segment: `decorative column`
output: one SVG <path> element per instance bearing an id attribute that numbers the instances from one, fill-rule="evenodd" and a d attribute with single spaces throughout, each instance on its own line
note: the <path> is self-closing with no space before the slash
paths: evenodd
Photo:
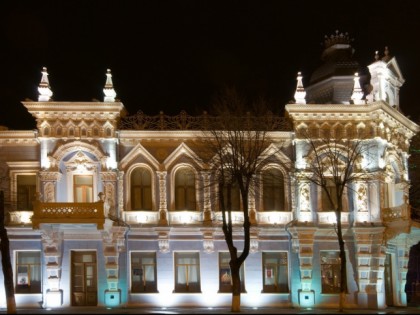
<path id="1" fill-rule="evenodd" d="M 298 221 L 301 222 L 311 222 L 313 221 L 311 209 L 310 187 L 310 183 L 307 181 L 300 180 L 298 183 L 298 202 L 300 211 L 299 212 L 298 217 Z"/>
<path id="2" fill-rule="evenodd" d="M 124 205 L 124 172 L 122 171 L 118 171 L 117 175 L 118 185 L 118 197 L 117 195 L 118 201 L 118 213 L 119 217 L 122 217 L 122 210 L 123 212 L 125 208 Z"/>
<path id="3" fill-rule="evenodd" d="M 109 215 L 118 217 L 117 208 L 117 193 L 116 195 L 117 189 L 117 173 L 112 171 L 106 171 L 100 173 L 101 180 L 103 184 L 104 196 L 105 197 L 104 202 L 104 215 L 106 219 Z"/>
<path id="4" fill-rule="evenodd" d="M 118 306 L 121 302 L 121 291 L 118 285 L 119 281 L 119 263 L 118 265 L 119 257 L 119 253 L 125 251 L 125 235 L 128 229 L 123 226 L 116 226 L 108 225 L 102 232 L 103 253 L 105 261 L 106 278 L 107 282 L 107 288 L 105 291 L 105 301 L 108 306 Z"/>
<path id="5" fill-rule="evenodd" d="M 255 191 L 255 180 L 254 180 L 250 182 L 249 192 L 253 192 L 248 194 L 248 207 L 249 217 L 251 225 L 256 225 L 257 223 L 256 213 L 255 200 L 256 194 L 254 193 Z"/>
<path id="6" fill-rule="evenodd" d="M 165 171 L 157 171 L 157 173 L 159 180 L 159 196 L 160 200 L 159 205 L 159 225 L 168 225 L 168 223 L 167 216 L 168 218 L 167 209 L 167 201 L 166 184 L 166 180 L 167 172 Z"/>
<path id="7" fill-rule="evenodd" d="M 208 171 L 202 171 L 201 174 L 203 179 L 203 183 L 204 189 L 203 187 L 204 192 L 203 201 L 203 213 L 204 217 L 203 222 L 204 225 L 211 225 L 213 216 L 211 208 L 211 197 L 210 176 L 210 172 Z"/>
<path id="8" fill-rule="evenodd" d="M 294 249 L 298 252 L 299 261 L 299 265 L 301 281 L 301 288 L 299 291 L 299 302 L 300 306 L 305 307 L 312 307 L 315 302 L 315 294 L 312 288 L 313 260 L 313 253 L 314 241 L 316 229 L 314 228 L 300 228 L 296 226 L 290 228 L 290 232 L 292 233 L 292 241 Z"/>
<path id="9" fill-rule="evenodd" d="M 359 288 L 358 297 L 358 303 L 361 307 L 370 308 L 376 308 L 380 309 L 386 307 L 385 300 L 385 294 L 384 277 L 386 253 L 383 244 L 383 237 L 384 231 L 383 227 L 356 227 L 354 232 L 355 238 L 357 269 L 357 280 Z M 372 295 L 376 295 L 376 299 L 371 299 Z"/>
<path id="10" fill-rule="evenodd" d="M 60 180 L 62 175 L 57 171 L 40 171 L 39 174 L 40 179 L 41 183 L 41 191 L 40 191 L 43 197 L 43 201 L 46 202 L 57 202 L 56 190 L 57 182 Z"/>
<path id="11" fill-rule="evenodd" d="M 365 222 L 370 222 L 370 218 L 368 210 L 368 187 L 366 183 L 362 182 L 357 182 L 355 185 L 355 194 L 356 216 L 356 222 L 361 223 Z"/>
<path id="12" fill-rule="evenodd" d="M 45 228 L 41 230 L 42 245 L 43 251 L 44 263 L 46 267 L 47 277 L 47 286 L 46 295 L 44 303 L 45 307 L 58 307 L 62 305 L 63 299 L 63 293 L 60 287 L 61 271 L 62 263 L 61 265 L 62 253 L 62 241 L 63 237 L 62 232 L 52 228 Z"/>

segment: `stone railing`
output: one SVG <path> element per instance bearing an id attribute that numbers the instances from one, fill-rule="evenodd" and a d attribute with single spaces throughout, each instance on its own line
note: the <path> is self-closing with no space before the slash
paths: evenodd
<path id="1" fill-rule="evenodd" d="M 122 118 L 119 124 L 119 129 L 124 130 L 211 130 L 222 126 L 226 123 L 225 118 L 210 115 L 205 111 L 202 115 L 192 116 L 183 111 L 178 115 L 173 116 L 167 115 L 162 112 L 154 116 L 145 115 L 142 111 L 136 112 L 136 114 Z M 278 116 L 268 111 L 266 115 L 254 117 L 249 112 L 243 117 L 231 117 L 243 123 L 243 126 L 247 126 L 247 128 L 257 128 L 259 131 L 262 127 L 267 131 L 291 131 L 292 127 L 290 120 L 284 117 Z"/>
<path id="2" fill-rule="evenodd" d="M 62 202 L 58 203 L 46 203 L 38 201 L 33 202 L 34 209 L 32 219 L 32 225 L 34 229 L 39 229 L 39 225 L 43 223 L 52 224 L 97 224 L 97 229 L 103 229 L 105 220 L 104 211 L 104 202 L 100 201 L 92 203 L 66 203 Z"/>
<path id="3" fill-rule="evenodd" d="M 381 209 L 381 217 L 383 222 L 400 221 L 408 220 L 409 218 L 409 211 L 408 206 L 407 204 L 403 204 L 401 205 L 396 207 L 384 208 Z"/>

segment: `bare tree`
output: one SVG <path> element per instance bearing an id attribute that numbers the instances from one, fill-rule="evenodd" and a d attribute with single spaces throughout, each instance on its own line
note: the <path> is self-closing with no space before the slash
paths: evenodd
<path id="1" fill-rule="evenodd" d="M 215 116 L 209 125 L 208 130 L 204 131 L 205 146 L 209 154 L 217 161 L 211 170 L 213 183 L 218 186 L 218 200 L 222 217 L 222 228 L 230 255 L 230 265 L 232 284 L 232 302 L 231 311 L 240 312 L 240 301 L 241 289 L 240 268 L 248 256 L 250 249 L 250 234 L 251 226 L 255 219 L 255 214 L 250 214 L 248 204 L 249 197 L 253 194 L 252 182 L 257 170 L 264 159 L 263 153 L 270 141 L 267 136 L 268 125 L 265 120 L 267 116 L 258 114 L 266 109 L 266 104 L 264 100 L 260 99 L 251 104 L 248 111 L 248 104 L 234 89 L 228 88 L 219 94 L 212 105 Z M 234 233 L 238 228 L 235 224 L 232 217 L 232 189 L 236 184 L 239 189 L 242 207 L 243 221 L 243 236 L 244 244 L 240 252 L 234 242 Z"/>
<path id="2" fill-rule="evenodd" d="M 0 251 L 2 258 L 2 266 L 4 278 L 4 284 L 6 296 L 7 310 L 7 314 L 16 314 L 16 305 L 14 291 L 13 271 L 11 262 L 10 253 L 9 240 L 6 228 L 5 227 L 5 203 L 4 194 L 3 190 L 0 190 L 0 247 Z"/>
<path id="3" fill-rule="evenodd" d="M 409 169 L 410 185 L 409 192 L 410 204 L 412 207 L 412 211 L 411 215 L 413 220 L 420 221 L 420 174 L 419 170 L 420 166 L 420 132 L 411 139 L 410 149 L 409 164 Z"/>
<path id="4" fill-rule="evenodd" d="M 343 312 L 346 292 L 347 294 L 347 276 L 345 246 L 341 219 L 344 208 L 345 193 L 353 191 L 355 182 L 365 182 L 372 178 L 373 172 L 369 172 L 368 164 L 371 164 L 371 158 L 370 154 L 372 146 L 371 142 L 368 140 L 337 137 L 333 138 L 329 137 L 324 134 L 322 138 L 314 137 L 307 133 L 303 133 L 303 137 L 307 142 L 309 151 L 309 155 L 312 159 L 312 163 L 308 165 L 306 169 L 297 172 L 298 175 L 305 180 L 311 182 L 320 188 L 328 201 L 330 209 L 334 211 L 336 219 L 335 230 L 338 239 L 340 263 L 340 290 L 339 310 Z"/>

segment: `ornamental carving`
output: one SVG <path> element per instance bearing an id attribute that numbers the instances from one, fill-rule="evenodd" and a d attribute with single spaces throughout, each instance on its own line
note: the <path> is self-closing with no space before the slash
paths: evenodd
<path id="1" fill-rule="evenodd" d="M 82 151 L 78 151 L 74 157 L 69 161 L 65 163 L 66 168 L 67 172 L 79 171 L 83 171 L 96 172 L 97 167 L 97 163 L 93 161 L 85 155 Z"/>

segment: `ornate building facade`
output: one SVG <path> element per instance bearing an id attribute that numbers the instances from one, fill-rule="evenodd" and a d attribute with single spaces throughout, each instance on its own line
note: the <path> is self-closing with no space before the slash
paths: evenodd
<path id="1" fill-rule="evenodd" d="M 193 306 L 208 307 L 227 306 L 231 304 L 229 255 L 222 231 L 216 190 L 211 186 L 210 166 L 200 155 L 200 149 L 195 140 L 201 137 L 208 115 L 193 117 L 184 112 L 175 117 L 163 115 L 148 116 L 140 112 L 129 117 L 122 103 L 117 100 L 110 70 L 106 73 L 103 102 L 53 102 L 47 69 L 43 68 L 38 101 L 24 101 L 23 104 L 36 120 L 37 129 L 27 131 L 0 129 L 0 165 L 1 187 L 6 196 L 7 227 L 15 278 L 15 295 L 18 307 L 42 307 L 101 306 Z M 346 308 L 381 308 L 407 305 L 406 280 L 410 248 L 420 242 L 420 231 L 410 219 L 408 161 L 409 141 L 420 128 L 400 112 L 399 91 L 404 81 L 396 60 L 387 50 L 381 59 L 377 53 L 366 77 L 358 77 L 359 64 L 353 60 L 353 50 L 347 35 L 337 33 L 326 39 L 322 66 L 315 71 L 307 88 L 303 86 L 301 73 L 298 74 L 295 102 L 285 105 L 286 117 L 272 116 L 271 144 L 267 149 L 267 159 L 258 171 L 255 184 L 261 188 L 250 197 L 248 206 L 253 218 L 250 253 L 242 268 L 242 305 L 253 307 L 337 307 L 339 300 L 340 267 L 333 209 L 325 206 L 320 188 L 298 176 L 298 172 L 308 168 L 313 157 L 302 132 L 307 130 L 314 140 L 332 134 L 366 138 L 371 146 L 369 170 L 377 175 L 372 180 L 356 182 L 346 191 L 342 219 L 346 246 L 348 290 Z M 240 250 L 243 243 L 241 202 L 231 205 L 236 226 L 235 242 Z M 275 181 L 268 181 L 266 174 L 274 175 Z M 0 297 L 5 289 L 0 286 Z"/>

